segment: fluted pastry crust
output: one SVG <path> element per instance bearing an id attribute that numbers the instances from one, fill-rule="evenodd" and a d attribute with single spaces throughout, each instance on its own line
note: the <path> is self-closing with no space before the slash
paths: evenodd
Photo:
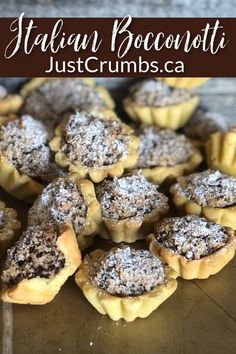
<path id="1" fill-rule="evenodd" d="M 203 257 L 198 260 L 190 260 L 185 257 L 175 253 L 171 250 L 162 246 L 156 239 L 155 234 L 150 234 L 147 238 L 147 242 L 149 245 L 149 249 L 152 254 L 161 258 L 162 261 L 166 263 L 179 274 L 182 278 L 187 279 L 205 279 L 212 275 L 217 273 L 233 258 L 235 254 L 236 244 L 236 239 L 234 235 L 234 231 L 230 228 L 227 228 L 228 236 L 229 236 L 228 241 L 224 247 L 210 255 Z"/>
<path id="2" fill-rule="evenodd" d="M 75 275 L 75 280 L 78 286 L 80 287 L 88 301 L 95 307 L 97 311 L 104 315 L 107 314 L 112 320 L 116 321 L 123 318 L 128 322 L 135 320 L 138 317 L 145 318 L 152 312 L 174 292 L 177 287 L 176 274 L 172 269 L 168 268 L 166 271 L 166 280 L 163 284 L 159 285 L 153 290 L 138 296 L 117 296 L 111 295 L 91 283 L 88 272 L 86 271 L 83 262 Z M 106 252 L 102 250 L 96 250 L 90 254 L 92 261 L 99 258 Z"/>
<path id="3" fill-rule="evenodd" d="M 163 107 L 145 106 L 140 106 L 136 104 L 131 102 L 129 98 L 126 98 L 123 102 L 124 108 L 128 115 L 135 121 L 150 125 L 156 125 L 162 128 L 168 128 L 176 130 L 184 126 L 187 122 L 199 103 L 199 99 L 197 96 L 193 96 L 192 98 L 185 102 L 176 105 L 172 105 Z"/>
<path id="4" fill-rule="evenodd" d="M 172 87 L 178 88 L 191 89 L 196 88 L 200 86 L 210 79 L 209 78 L 195 77 L 161 77 L 156 79 L 162 81 L 168 85 Z"/>

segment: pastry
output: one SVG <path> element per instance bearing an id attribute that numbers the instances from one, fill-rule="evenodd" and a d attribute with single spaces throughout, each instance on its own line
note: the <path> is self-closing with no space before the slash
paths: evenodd
<path id="1" fill-rule="evenodd" d="M 211 111 L 203 108 L 199 108 L 192 116 L 189 121 L 183 129 L 185 135 L 191 139 L 196 140 L 200 142 L 205 142 L 211 134 L 218 131 L 222 132 L 226 132 L 228 129 L 228 125 L 224 116 L 217 112 Z"/>
<path id="2" fill-rule="evenodd" d="M 114 109 L 114 103 L 106 89 L 101 87 L 95 86 L 94 82 L 90 79 L 68 78 L 34 78 L 24 85 L 21 91 L 21 94 L 24 98 L 24 103 L 21 109 L 21 113 L 24 114 L 31 115 L 46 124 L 49 128 L 54 128 L 67 116 L 77 110 L 106 109 Z"/>
<path id="3" fill-rule="evenodd" d="M 102 220 L 100 224 L 100 235 L 104 238 L 110 239 L 114 242 L 133 242 L 146 236 L 151 232 L 154 223 L 167 213 L 168 209 L 168 198 L 163 194 L 159 192 L 157 186 L 149 182 L 142 175 L 132 175 L 130 176 L 125 176 L 111 180 L 105 180 L 96 187 L 96 194 L 101 207 Z"/>
<path id="4" fill-rule="evenodd" d="M 143 175 L 152 182 L 155 183 L 160 184 L 166 180 L 171 180 L 188 173 L 192 172 L 202 161 L 202 157 L 200 153 L 184 135 L 180 135 L 169 129 L 160 130 L 157 126 L 147 126 L 143 125 L 136 131 L 140 139 L 140 145 L 138 151 L 138 160 L 135 167 L 140 170 Z"/>
<path id="5" fill-rule="evenodd" d="M 209 136 L 205 146 L 206 154 L 206 158 L 208 167 L 213 169 L 217 169 L 226 174 L 236 177 L 236 129 L 232 127 L 229 131 L 225 132 L 217 132 Z"/>
<path id="6" fill-rule="evenodd" d="M 183 217 L 174 217 L 168 218 L 156 224 L 154 229 L 154 233 L 147 237 L 151 253 L 161 258 L 163 262 L 167 264 L 177 272 L 183 279 L 192 279 L 196 278 L 203 279 L 207 278 L 211 275 L 218 273 L 234 256 L 236 247 L 236 240 L 234 232 L 231 228 L 225 228 L 220 225 L 194 215 L 188 215 Z"/>
<path id="7" fill-rule="evenodd" d="M 199 101 L 198 97 L 186 90 L 180 89 L 174 89 L 159 81 L 153 79 L 151 80 L 145 80 L 137 83 L 130 89 L 129 96 L 124 101 L 124 108 L 129 116 L 134 120 L 146 124 L 153 124 L 163 128 L 177 129 L 185 125 L 197 106 Z"/>
<path id="8" fill-rule="evenodd" d="M 133 321 L 138 317 L 145 318 L 153 311 L 175 291 L 177 287 L 176 275 L 174 271 L 162 264 L 159 259 L 153 256 L 147 250 L 135 250 L 128 247 L 121 249 L 112 248 L 109 252 L 97 250 L 86 256 L 75 276 L 76 283 L 82 290 L 88 301 L 102 314 L 108 314 L 111 319 L 116 321 L 123 318 L 127 321 Z"/>
<path id="9" fill-rule="evenodd" d="M 21 224 L 17 219 L 17 214 L 15 210 L 11 208 L 7 208 L 4 202 L 0 201 L 0 260 L 12 243 L 16 238 L 18 235 L 19 230 L 21 226 Z"/>
<path id="10" fill-rule="evenodd" d="M 23 304 L 41 305 L 48 303 L 53 299 L 67 279 L 70 276 L 74 273 L 80 264 L 81 260 L 81 256 L 73 230 L 69 225 L 65 225 L 59 231 L 54 224 L 41 224 L 43 225 L 29 227 L 22 235 L 20 239 L 7 253 L 7 257 L 1 278 L 3 285 L 3 289 L 1 292 L 1 301 Z"/>
<path id="11" fill-rule="evenodd" d="M 209 80 L 209 78 L 197 77 L 161 77 L 157 79 L 163 82 L 172 87 L 186 89 L 192 89 L 200 86 L 204 83 Z"/>
<path id="12" fill-rule="evenodd" d="M 4 116 L 12 113 L 16 113 L 19 109 L 22 104 L 22 98 L 17 94 L 9 94 L 7 90 L 4 86 L 0 85 L 0 115 Z"/>
<path id="13" fill-rule="evenodd" d="M 101 218 L 100 211 L 100 207 L 95 195 L 93 183 L 88 180 L 79 180 L 76 176 L 72 176 L 62 177 L 55 180 L 44 189 L 42 193 L 34 203 L 28 214 L 28 226 L 39 225 L 44 222 L 54 221 L 59 225 L 70 222 L 72 225 L 77 238 L 80 249 L 82 250 L 91 245 L 93 241 L 93 237 L 98 231 L 98 224 Z"/>
<path id="14" fill-rule="evenodd" d="M 108 177 L 118 177 L 122 175 L 125 169 L 131 168 L 135 165 L 137 158 L 138 138 L 135 137 L 132 129 L 126 125 L 120 122 L 113 112 L 108 111 L 101 112 L 95 112 L 91 113 L 81 112 L 71 116 L 56 128 L 54 139 L 50 143 L 52 150 L 56 152 L 55 159 L 57 163 L 63 167 L 69 167 L 70 172 L 74 172 L 81 178 L 89 177 L 93 181 L 97 183 Z"/>
<path id="15" fill-rule="evenodd" d="M 224 226 L 228 226 L 235 230 L 236 226 L 236 179 L 223 174 L 220 171 L 208 170 L 203 172 L 194 174 L 187 176 L 178 178 L 177 183 L 170 187 L 170 191 L 173 197 L 173 201 L 178 208 L 185 213 L 199 215 L 203 216 L 210 221 L 218 223 Z"/>
<path id="16" fill-rule="evenodd" d="M 3 125 L 0 125 L 0 167 L 1 171 L 0 178 L 0 186 L 10 194 L 18 199 L 30 201 L 36 197 L 41 192 L 43 188 L 42 184 L 50 182 L 56 176 L 66 174 L 61 168 L 55 164 L 53 154 L 50 149 L 48 144 L 49 136 L 47 130 L 42 123 L 29 116 L 24 116 L 14 120 L 11 119 Z"/>

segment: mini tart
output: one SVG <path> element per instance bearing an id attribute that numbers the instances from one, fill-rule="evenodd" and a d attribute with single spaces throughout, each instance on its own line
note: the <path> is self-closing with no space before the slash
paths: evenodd
<path id="1" fill-rule="evenodd" d="M 139 128 L 137 133 L 140 139 L 140 145 L 138 151 L 139 158 L 136 165 L 137 169 L 133 170 L 134 174 L 138 171 L 153 183 L 160 185 L 162 183 L 168 180 L 169 182 L 185 174 L 193 172 L 203 159 L 199 150 L 193 146 L 195 145 L 183 135 L 177 135 L 174 131 L 167 129 L 159 130 L 159 128 L 155 126 L 145 126 L 143 125 Z"/>
<path id="2" fill-rule="evenodd" d="M 11 245 L 13 241 L 17 238 L 20 227 L 21 229 L 21 224 L 17 219 L 17 213 L 14 209 L 10 208 L 7 208 L 4 202 L 0 201 L 0 258 L 4 255 L 6 251 Z"/>
<path id="3" fill-rule="evenodd" d="M 51 229 L 50 225 L 43 225 L 29 228 L 23 233 L 22 237 L 13 248 L 9 250 L 4 270 L 3 269 L 2 280 L 4 288 L 1 292 L 1 301 L 22 304 L 42 305 L 51 302 L 56 295 L 69 276 L 73 274 L 81 263 L 81 256 L 73 230 L 69 225 L 60 230 Z M 17 279 L 13 272 L 17 269 L 12 263 L 11 257 L 15 257 L 14 250 L 21 259 L 15 260 L 22 271 L 17 273 Z M 47 244 L 46 240 L 50 232 L 57 232 L 56 241 L 53 245 L 54 251 L 50 242 Z M 33 238 L 29 239 L 32 234 L 32 238 L 35 232 L 39 232 L 40 229 L 44 236 L 44 238 L 41 243 Z M 47 257 L 43 258 L 42 245 L 47 246 Z M 32 252 L 36 252 L 36 265 L 32 264 L 33 260 L 31 256 Z M 56 258 L 56 263 L 48 260 L 52 252 Z M 57 266 L 60 268 L 52 275 L 52 268 Z M 25 251 L 30 245 L 33 251 Z M 25 242 L 26 246 L 21 245 Z"/>
<path id="4" fill-rule="evenodd" d="M 55 128 L 67 115 L 73 113 L 77 110 L 91 110 L 96 109 L 98 110 L 109 109 L 113 110 L 115 105 L 109 93 L 105 88 L 95 85 L 95 83 L 92 79 L 82 78 L 34 78 L 25 84 L 22 88 L 20 93 L 24 99 L 24 102 L 21 109 L 21 114 L 29 114 L 42 121 L 51 128 Z"/>
<path id="5" fill-rule="evenodd" d="M 152 229 L 155 222 L 168 212 L 168 198 L 163 194 L 158 192 L 157 187 L 146 180 L 143 176 L 137 175 L 138 176 L 133 175 L 129 176 L 124 176 L 119 179 L 109 180 L 105 180 L 97 186 L 96 191 L 97 197 L 100 203 L 101 207 L 102 220 L 100 224 L 100 235 L 102 238 L 109 239 L 116 243 L 124 242 L 131 243 L 136 241 L 136 240 L 145 238 Z"/>
<path id="6" fill-rule="evenodd" d="M 135 121 L 150 125 L 156 125 L 162 128 L 170 128 L 175 130 L 184 126 L 187 122 L 199 103 L 199 97 L 192 95 L 187 91 L 176 89 L 172 89 L 163 83 L 159 82 L 156 80 L 147 80 L 133 86 L 130 91 L 130 95 L 123 101 L 124 108 L 128 115 Z M 171 92 L 175 93 L 174 97 Z M 155 98 L 157 101 L 155 104 Z"/>
<path id="7" fill-rule="evenodd" d="M 64 173 L 60 167 L 56 165 L 53 159 L 53 155 L 48 144 L 48 132 L 44 126 L 38 121 L 29 116 L 24 116 L 16 119 L 12 116 L 3 118 L 0 128 L 0 186 L 6 191 L 17 199 L 32 202 L 43 189 L 43 183 L 47 183 L 48 181 L 56 176 Z"/>
<path id="8" fill-rule="evenodd" d="M 58 126 L 55 131 L 55 137 L 51 140 L 50 145 L 51 149 L 55 152 L 55 159 L 57 164 L 63 167 L 68 167 L 70 171 L 76 173 L 79 178 L 84 178 L 89 177 L 93 182 L 98 183 L 107 177 L 119 177 L 123 174 L 125 169 L 131 168 L 135 165 L 137 158 L 137 151 L 139 142 L 138 138 L 134 136 L 133 131 L 130 127 L 120 121 L 112 111 L 105 111 L 89 113 L 83 112 L 73 115 Z M 117 156 L 114 162 L 103 164 L 105 163 L 98 164 L 101 155 L 105 158 L 103 152 L 105 146 L 108 150 L 107 141 L 112 134 L 110 151 L 108 158 L 113 158 L 115 151 Z M 90 133 L 90 124 L 94 125 L 99 124 L 107 126 L 107 132 L 103 129 L 94 134 L 93 129 Z M 80 156 L 72 162 L 67 152 L 63 152 L 70 147 L 70 153 Z M 92 134 L 88 138 L 92 139 L 92 143 L 85 145 L 84 138 L 85 134 Z M 76 144 L 76 151 L 68 140 L 72 141 L 73 137 Z M 84 148 L 93 150 L 89 153 L 87 150 L 82 156 L 81 150 Z M 123 149 L 118 155 L 118 149 L 120 143 Z M 117 130 L 119 133 L 112 131 L 114 125 Z M 82 162 L 82 159 L 89 160 L 86 164 Z M 117 139 L 113 139 L 114 134 L 118 134 Z M 72 130 L 69 135 L 68 129 Z M 85 123 L 86 128 L 81 125 Z M 100 153 L 97 152 L 100 146 Z M 105 135 L 102 138 L 103 131 Z M 93 155 L 97 155 L 95 159 Z M 75 126 L 77 128 L 71 128 Z M 109 128 L 111 131 L 109 134 Z"/>
<path id="9" fill-rule="evenodd" d="M 192 116 L 189 121 L 183 129 L 184 134 L 189 138 L 197 142 L 199 146 L 204 146 L 205 141 L 209 138 L 210 135 L 216 132 L 226 132 L 228 129 L 228 125 L 226 120 L 224 116 L 217 112 L 211 111 L 201 107 L 196 110 Z"/>
<path id="10" fill-rule="evenodd" d="M 152 312 L 163 302 L 170 296 L 171 296 L 177 287 L 176 274 L 173 270 L 168 267 L 165 267 L 165 280 L 162 284 L 157 285 L 151 290 L 138 295 L 120 296 L 122 295 L 112 295 L 105 290 L 93 284 L 87 264 L 92 264 L 108 254 L 104 251 L 99 249 L 86 256 L 75 276 L 75 280 L 77 284 L 82 290 L 87 299 L 95 308 L 98 312 L 104 315 L 107 314 L 112 320 L 116 321 L 122 318 L 128 322 L 134 321 L 137 317 L 144 318 L 148 316 Z M 110 252 L 117 250 L 115 248 L 110 250 Z"/>
<path id="11" fill-rule="evenodd" d="M 236 130 L 234 129 L 227 132 L 217 132 L 209 136 L 205 146 L 207 164 L 209 168 L 216 169 L 234 177 L 236 177 Z"/>
<path id="12" fill-rule="evenodd" d="M 5 157 L 0 156 L 0 171 L 1 169 L 0 178 L 0 185 L 4 190 L 17 199 L 25 201 L 30 203 L 42 192 L 43 188 L 42 184 L 34 180 L 30 177 L 26 175 L 19 173 L 15 167 L 4 158 Z"/>
<path id="13" fill-rule="evenodd" d="M 42 193 L 35 202 L 29 211 L 28 216 L 28 226 L 39 225 L 44 222 L 53 220 L 55 222 L 59 225 L 70 222 L 72 225 L 78 241 L 79 247 L 82 250 L 90 246 L 93 242 L 94 235 L 98 233 L 98 225 L 101 219 L 100 206 L 96 198 L 93 182 L 86 180 L 81 180 L 74 174 L 64 178 L 62 177 L 55 180 L 44 189 Z"/>
<path id="14" fill-rule="evenodd" d="M 113 110 L 115 105 L 109 93 L 104 87 L 100 86 L 95 86 L 95 82 L 91 79 L 87 78 L 73 78 L 73 80 L 79 80 L 83 82 L 87 85 L 93 87 L 96 92 L 100 93 L 103 100 L 106 106 L 110 109 Z M 20 93 L 23 98 L 26 98 L 29 94 L 32 91 L 36 89 L 42 85 L 47 81 L 52 80 L 58 80 L 58 78 L 50 78 L 46 77 L 48 78 L 33 78 L 22 87 Z M 60 78 L 61 81 L 64 78 Z"/>
<path id="15" fill-rule="evenodd" d="M 8 115 L 12 113 L 16 113 L 19 109 L 22 104 L 22 99 L 19 95 L 15 94 L 8 94 L 8 93 L 5 87 L 0 85 L 0 115 Z"/>
<path id="16" fill-rule="evenodd" d="M 157 78 L 157 79 L 163 82 L 172 87 L 179 88 L 188 89 L 192 89 L 200 86 L 210 79 L 209 78 L 195 77 L 163 77 Z"/>
<path id="17" fill-rule="evenodd" d="M 212 203 L 208 206 L 207 202 L 201 203 L 188 196 L 184 193 L 186 188 L 180 185 L 184 183 L 184 185 L 191 185 L 191 179 L 199 176 L 199 184 L 204 185 L 201 177 L 206 178 L 210 175 L 217 180 L 222 178 L 229 181 L 234 184 L 234 189 L 230 192 L 232 197 L 235 195 L 236 181 L 231 177 L 222 174 L 218 171 L 213 171 L 209 170 L 201 173 L 196 173 L 185 177 L 181 177 L 177 179 L 177 183 L 171 186 L 170 191 L 174 203 L 181 212 L 185 214 L 192 214 L 200 216 L 204 216 L 208 220 L 217 223 L 223 226 L 233 228 L 231 229 L 236 230 L 236 207 L 234 199 L 232 200 L 232 204 L 226 205 L 223 204 L 219 206 L 218 203 L 221 197 L 219 197 L 219 190 L 214 190 L 213 195 L 217 202 L 216 204 Z M 205 198 L 205 193 L 207 193 L 207 189 L 201 196 Z M 200 189 L 202 187 L 199 185 Z M 194 185 L 194 190 L 196 187 Z"/>
<path id="18" fill-rule="evenodd" d="M 161 258 L 161 260 L 167 264 L 179 274 L 183 279 L 204 279 L 219 272 L 235 255 L 236 243 L 234 232 L 231 228 L 224 228 L 217 224 L 208 222 L 203 218 L 199 218 L 195 216 L 187 216 L 183 218 L 170 218 L 166 219 L 162 222 L 157 224 L 155 228 L 154 234 L 150 234 L 147 238 L 150 252 L 154 255 Z M 202 230 L 207 231 L 209 237 L 213 239 L 213 241 L 208 241 L 208 245 L 203 245 L 206 247 L 214 243 L 214 237 L 217 238 L 217 232 L 222 234 L 218 236 L 224 239 L 223 243 L 221 239 L 219 242 L 220 247 L 206 255 L 199 257 L 200 252 L 197 250 L 198 255 L 197 259 L 189 257 L 187 253 L 194 254 L 191 250 L 191 241 L 193 249 L 197 249 L 199 242 L 199 247 L 201 247 L 201 242 L 204 244 L 205 240 L 195 236 L 196 233 L 200 233 Z M 165 239 L 172 238 L 172 247 L 174 246 L 177 250 L 167 247 Z M 191 226 L 185 230 L 185 228 L 187 223 L 193 223 L 191 230 Z M 184 250 L 185 254 L 183 255 L 180 250 Z M 175 227 L 179 223 L 179 229 Z M 185 231 L 188 235 L 185 237 Z M 210 233 L 209 229 L 212 229 Z"/>

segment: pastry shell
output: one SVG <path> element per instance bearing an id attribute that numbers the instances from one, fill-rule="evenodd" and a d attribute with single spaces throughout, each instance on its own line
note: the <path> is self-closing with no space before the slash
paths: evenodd
<path id="1" fill-rule="evenodd" d="M 203 216 L 209 221 L 217 223 L 223 226 L 233 228 L 231 229 L 236 230 L 236 206 L 224 207 L 226 208 L 203 207 L 195 202 L 184 197 L 180 196 L 170 187 L 170 190 L 172 197 L 174 203 L 180 211 L 184 214 L 191 214 L 201 216 Z"/>
<path id="2" fill-rule="evenodd" d="M 92 284 L 89 278 L 89 275 L 86 270 L 83 263 L 82 263 L 75 275 L 75 280 L 77 284 L 82 290 L 87 299 L 95 308 L 98 312 L 104 315 L 107 314 L 112 320 L 116 321 L 122 318 L 129 322 L 133 321 L 138 317 L 145 318 L 152 312 L 174 292 L 177 288 L 176 273 L 167 266 L 166 273 L 166 282 L 157 286 L 154 290 L 138 296 L 123 296 L 125 297 L 111 295 Z M 102 250 L 97 250 L 89 254 L 94 261 L 100 257 L 106 252 Z"/>
<path id="3" fill-rule="evenodd" d="M 17 213 L 14 209 L 10 208 L 7 208 L 4 202 L 0 200 L 0 211 L 3 211 L 5 214 L 6 220 L 5 224 L 2 229 L 1 227 L 0 234 L 0 258 L 3 256 L 6 251 L 17 237 L 19 233 L 20 227 L 21 229 L 21 224 L 17 219 Z"/>
<path id="4" fill-rule="evenodd" d="M 140 106 L 135 104 L 131 102 L 129 98 L 126 98 L 123 103 L 124 104 L 124 108 L 128 115 L 135 121 L 146 124 L 151 125 L 153 124 L 162 128 L 168 128 L 176 130 L 184 126 L 190 118 L 192 114 L 196 108 L 199 102 L 199 98 L 195 95 L 189 100 L 185 102 L 176 105 L 172 105 L 163 107 L 145 106 Z"/>
<path id="5" fill-rule="evenodd" d="M 77 174 L 79 178 L 85 178 L 89 177 L 93 182 L 98 183 L 104 179 L 108 177 L 119 177 L 123 174 L 125 169 L 134 167 L 137 161 L 137 151 L 139 143 L 139 138 L 131 135 L 129 141 L 127 145 L 127 154 L 122 158 L 115 163 L 111 165 L 97 168 L 90 168 L 85 166 L 81 164 L 73 164 L 61 150 L 61 145 L 63 130 L 67 120 L 65 120 L 56 128 L 55 132 L 55 136 L 49 144 L 51 148 L 55 153 L 55 160 L 57 164 L 63 167 L 68 167 L 70 172 L 73 172 Z M 113 120 L 119 120 L 113 111 L 106 110 L 102 112 L 97 112 L 98 116 L 101 114 L 101 117 L 106 119 Z M 130 135 L 133 131 L 129 126 L 125 125 L 125 132 Z"/>
<path id="6" fill-rule="evenodd" d="M 98 233 L 98 226 L 100 222 L 101 218 L 100 204 L 97 200 L 93 183 L 91 181 L 83 179 L 81 180 L 74 174 L 75 181 L 78 188 L 81 192 L 85 201 L 87 207 L 87 211 L 86 218 L 84 226 L 81 231 L 78 235 L 76 235 L 80 250 L 83 250 L 91 245 L 93 242 L 94 235 Z"/>
<path id="7" fill-rule="evenodd" d="M 127 218 L 122 220 L 117 220 L 113 219 L 103 218 L 100 225 L 100 236 L 105 239 L 109 239 L 116 243 L 124 242 L 129 243 L 135 242 L 136 240 L 145 238 L 148 234 L 152 231 L 154 223 L 158 221 L 164 215 L 168 212 L 168 207 L 163 206 L 155 208 L 152 212 L 147 214 L 143 216 Z"/>
<path id="8" fill-rule="evenodd" d="M 82 81 L 89 86 L 94 87 L 95 92 L 99 93 L 101 97 L 107 108 L 113 110 L 115 106 L 115 104 L 108 91 L 104 87 L 100 86 L 95 86 L 95 82 L 91 79 L 87 78 L 75 78 L 78 80 Z M 34 78 L 22 86 L 20 93 L 23 98 L 26 98 L 29 93 L 44 84 L 46 81 L 58 79 L 58 78 L 50 78 L 46 77 L 42 78 Z M 62 78 L 60 78 L 60 79 L 64 79 Z"/>
<path id="9" fill-rule="evenodd" d="M 184 89 L 192 89 L 200 86 L 210 79 L 209 78 L 197 77 L 161 77 L 157 79 L 163 82 L 172 87 Z"/>
<path id="10" fill-rule="evenodd" d="M 160 166 L 148 168 L 142 168 L 137 170 L 133 170 L 134 173 L 138 172 L 140 173 L 147 178 L 151 182 L 159 185 L 166 181 L 170 181 L 174 180 L 179 177 L 189 173 L 193 172 L 196 168 L 202 162 L 203 158 L 200 152 L 201 151 L 196 150 L 196 151 L 191 157 L 189 160 L 183 163 L 175 165 L 176 166 Z"/>
<path id="11" fill-rule="evenodd" d="M 236 177 L 236 131 L 232 130 L 225 133 L 219 132 L 210 135 L 207 141 L 205 146 L 206 150 L 206 156 L 207 164 L 210 168 L 219 170 L 229 175 Z"/>
<path id="12" fill-rule="evenodd" d="M 20 174 L 17 170 L 9 161 L 0 155 L 0 171 L 1 169 L 0 178 L 0 186 L 7 192 L 14 197 L 20 200 L 23 200 L 27 202 L 31 202 L 41 193 L 43 189 L 43 185 L 24 174 Z"/>
<path id="13" fill-rule="evenodd" d="M 147 242 L 149 245 L 149 249 L 152 254 L 156 256 L 161 258 L 162 261 L 166 263 L 179 274 L 179 276 L 185 279 L 205 279 L 212 275 L 217 273 L 222 270 L 225 265 L 234 257 L 236 248 L 236 240 L 234 232 L 231 228 L 227 228 L 228 235 L 229 237 L 227 242 L 224 247 L 210 255 L 203 257 L 198 260 L 189 260 L 185 257 L 175 253 L 171 250 L 162 246 L 156 239 L 156 237 L 151 233 L 147 238 Z"/>
<path id="14" fill-rule="evenodd" d="M 48 303 L 53 300 L 56 295 L 69 276 L 73 274 L 79 266 L 81 262 L 81 255 L 80 251 L 78 247 L 76 238 L 71 227 L 67 226 L 61 233 L 57 240 L 57 245 L 58 247 L 64 255 L 66 260 L 65 266 L 53 277 L 48 279 L 44 278 L 37 277 L 30 279 L 25 279 L 21 281 L 16 285 L 10 288 L 5 289 L 1 293 L 1 300 L 5 302 L 23 304 L 42 305 Z"/>
<path id="15" fill-rule="evenodd" d="M 20 95 L 15 94 L 13 95 L 8 95 L 0 100 L 0 115 L 2 115 L 2 116 L 18 112 L 21 106 L 23 101 Z"/>

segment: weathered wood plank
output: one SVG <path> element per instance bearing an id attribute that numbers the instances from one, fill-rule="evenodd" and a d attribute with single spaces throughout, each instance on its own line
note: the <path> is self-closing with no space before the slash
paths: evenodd
<path id="1" fill-rule="evenodd" d="M 88 0 L 84 1 L 78 0 L 30 0 L 9 0 L 0 3 L 1 16 L 18 16 L 21 12 L 25 12 L 29 16 L 40 16 L 47 17 L 54 16 L 58 17 L 91 16 L 124 16 L 128 14 L 132 14 L 132 16 L 151 17 L 223 17 L 234 17 L 236 14 L 235 0 L 229 0 L 225 1 L 217 0 L 201 0 L 197 1 L 185 0 L 135 0 L 131 1 L 123 0 L 117 0 L 113 2 L 106 0 L 99 1 L 95 0 Z"/>

